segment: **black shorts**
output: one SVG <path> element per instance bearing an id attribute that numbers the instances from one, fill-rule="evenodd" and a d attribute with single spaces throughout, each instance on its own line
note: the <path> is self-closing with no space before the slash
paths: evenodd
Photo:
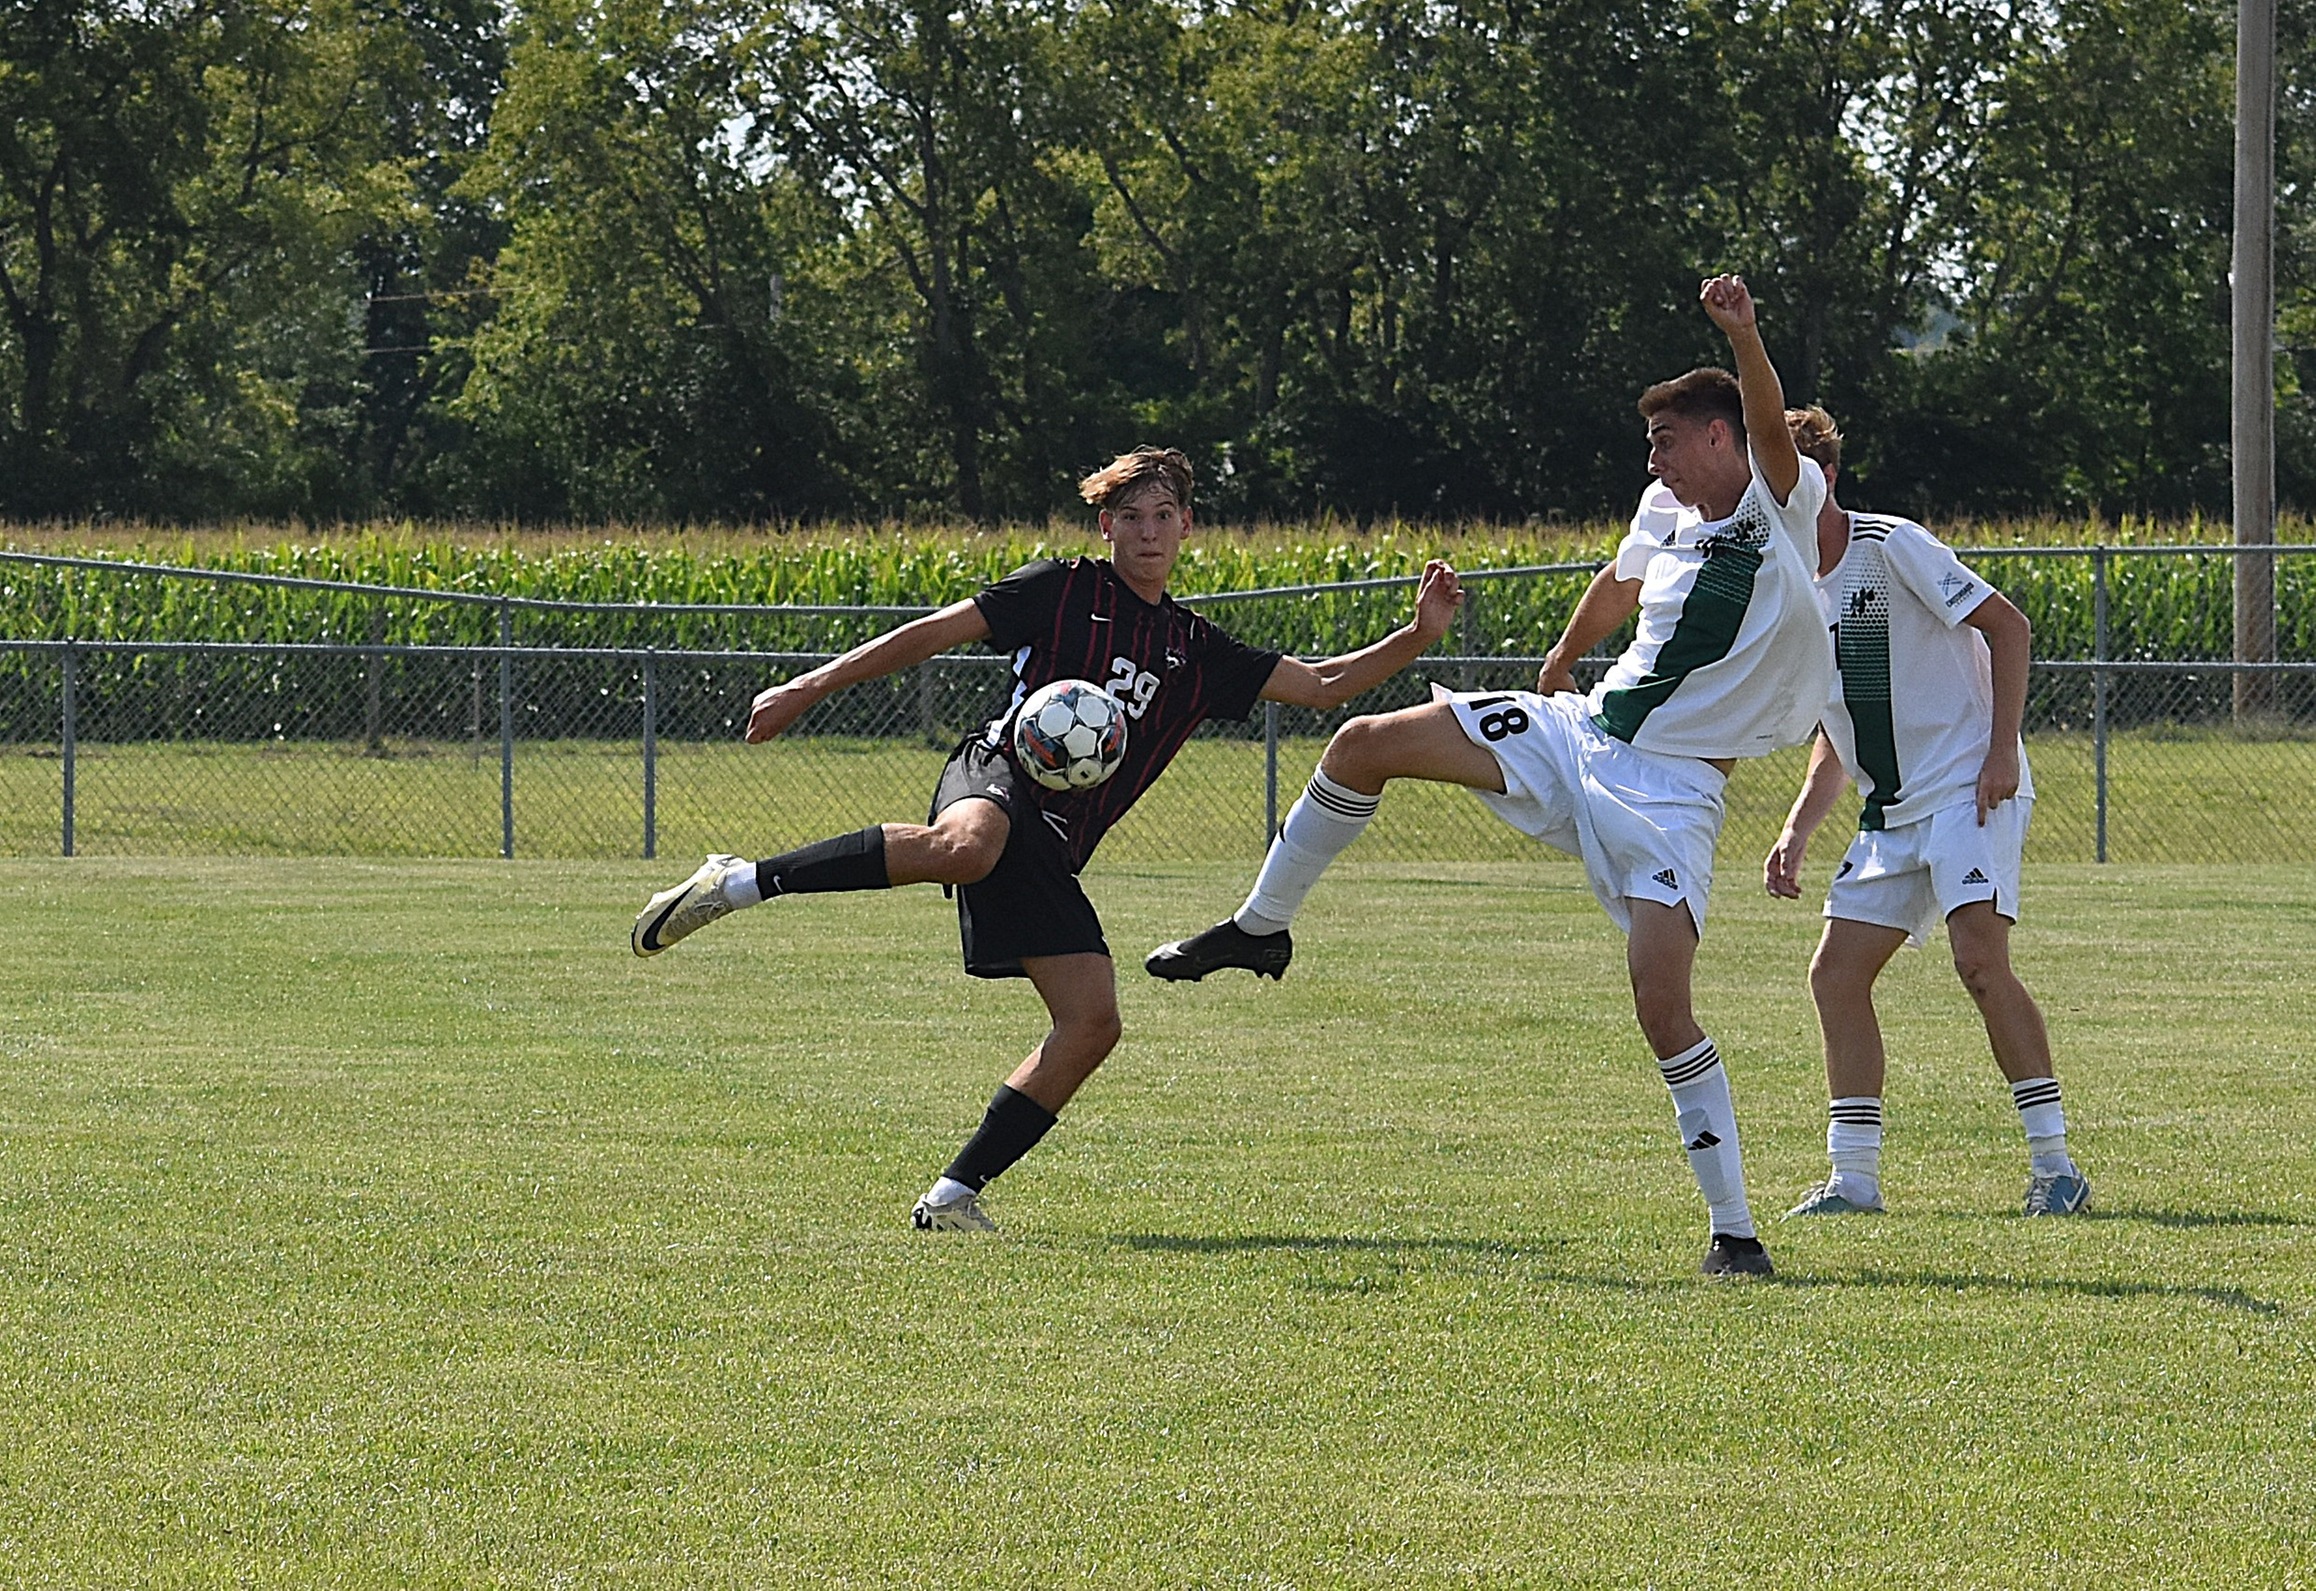
<path id="1" fill-rule="evenodd" d="M 1025 977 L 1022 958 L 1084 953 L 1110 955 L 1097 914 L 1072 869 L 1069 851 L 1046 823 L 1034 799 L 1021 790 L 1026 778 L 999 749 L 987 746 L 977 733 L 958 749 L 945 766 L 935 792 L 928 822 L 960 800 L 977 797 L 994 801 L 1011 819 L 1007 846 L 996 867 L 984 880 L 956 888 L 964 963 L 968 974 L 986 978 Z"/>

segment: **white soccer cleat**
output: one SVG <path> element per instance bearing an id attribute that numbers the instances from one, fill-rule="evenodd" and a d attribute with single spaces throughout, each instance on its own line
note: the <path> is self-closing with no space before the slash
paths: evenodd
<path id="1" fill-rule="evenodd" d="M 630 942 L 636 956 L 649 957 L 737 908 L 722 888 L 725 873 L 734 866 L 745 865 L 743 857 L 720 853 L 709 855 L 697 871 L 682 883 L 654 895 L 635 921 Z"/>
<path id="2" fill-rule="evenodd" d="M 997 1232 L 997 1225 L 979 1205 L 977 1193 L 969 1192 L 956 1199 L 943 1203 L 934 1203 L 929 1196 L 920 1199 L 912 1209 L 911 1221 L 915 1230 L 927 1232 Z"/>

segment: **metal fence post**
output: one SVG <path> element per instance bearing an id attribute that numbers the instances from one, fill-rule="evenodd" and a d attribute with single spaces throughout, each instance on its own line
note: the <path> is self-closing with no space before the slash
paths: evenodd
<path id="1" fill-rule="evenodd" d="M 1481 583 L 1476 581 L 1465 588 L 1459 640 L 1461 650 L 1467 659 L 1478 654 L 1477 609 Z M 1474 689 L 1473 666 L 1467 661 L 1458 667 L 1458 690 L 1468 692 Z"/>
<path id="2" fill-rule="evenodd" d="M 1279 703 L 1266 701 L 1264 725 L 1265 753 L 1265 820 L 1264 843 L 1266 851 L 1278 832 L 1278 747 Z"/>
<path id="3" fill-rule="evenodd" d="M 927 747 L 938 747 L 942 742 L 937 712 L 934 670 L 937 659 L 928 659 L 917 668 L 917 705 L 921 735 Z"/>
<path id="4" fill-rule="evenodd" d="M 502 601 L 499 607 L 499 689 L 502 792 L 502 859 L 513 859 L 515 852 L 513 779 L 514 775 L 513 748 L 514 722 L 511 606 Z"/>
<path id="5" fill-rule="evenodd" d="M 382 686 L 384 659 L 383 647 L 386 630 L 386 614 L 383 604 L 374 604 L 371 609 L 369 625 L 370 650 L 367 655 L 365 699 L 365 755 L 376 757 L 384 756 Z"/>
<path id="6" fill-rule="evenodd" d="M 75 855 L 77 717 L 77 651 L 69 642 L 62 651 L 60 755 L 63 779 L 61 853 L 65 858 Z"/>
<path id="7" fill-rule="evenodd" d="M 642 662 L 643 756 L 643 859 L 656 859 L 656 668 L 654 655 L 647 650 Z"/>
<path id="8" fill-rule="evenodd" d="M 2108 859 L 2108 715 L 2109 673 L 2103 666 L 2094 668 L 2095 860 L 2103 865 Z M 2108 549 L 2103 545 L 2093 548 L 2094 610 L 2094 663 L 2102 665 L 2108 660 Z"/>

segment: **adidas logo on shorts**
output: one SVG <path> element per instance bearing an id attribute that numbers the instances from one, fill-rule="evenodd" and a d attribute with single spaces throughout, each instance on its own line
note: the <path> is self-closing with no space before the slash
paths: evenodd
<path id="1" fill-rule="evenodd" d="M 1981 869 L 1975 866 L 1966 873 L 1962 882 L 1966 884 L 1986 884 L 1990 882 Z"/>
<path id="2" fill-rule="evenodd" d="M 1670 868 L 1665 868 L 1652 875 L 1653 881 L 1669 888 L 1678 888 L 1677 877 L 1674 870 Z"/>

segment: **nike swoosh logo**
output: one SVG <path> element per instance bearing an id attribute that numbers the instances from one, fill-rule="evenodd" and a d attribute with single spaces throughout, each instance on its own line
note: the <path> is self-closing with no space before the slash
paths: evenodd
<path id="1" fill-rule="evenodd" d="M 664 948 L 658 940 L 658 933 L 674 910 L 680 905 L 685 897 L 683 893 L 679 893 L 641 932 L 637 937 L 638 943 L 646 953 L 656 953 Z"/>
<path id="2" fill-rule="evenodd" d="M 1102 622 L 1111 622 L 1110 616 L 1097 615 L 1089 615 L 1089 622 L 1099 623 Z"/>

